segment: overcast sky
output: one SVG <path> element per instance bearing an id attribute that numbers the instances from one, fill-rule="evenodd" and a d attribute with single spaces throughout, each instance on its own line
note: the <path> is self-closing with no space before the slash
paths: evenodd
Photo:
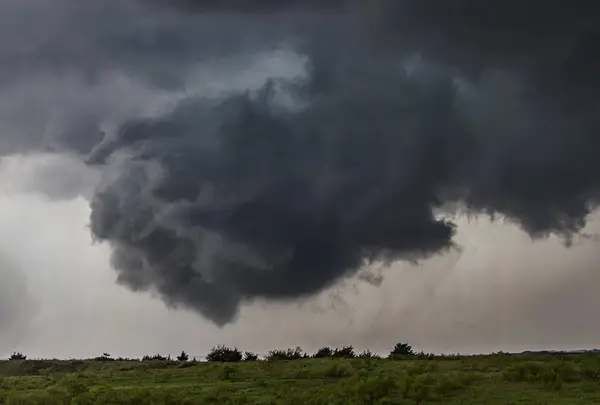
<path id="1" fill-rule="evenodd" d="M 75 182 L 94 175 L 82 169 L 72 173 L 73 162 L 62 162 L 57 158 L 33 156 L 5 159 L 0 167 L 0 248 L 2 272 L 22 273 L 25 277 L 12 277 L 13 285 L 0 287 L 0 306 L 19 306 L 18 317 L 0 329 L 0 353 L 6 355 L 17 349 L 34 357 L 66 357 L 94 356 L 105 352 L 125 356 L 140 356 L 150 353 L 174 353 L 183 349 L 194 355 L 202 355 L 214 345 L 224 343 L 260 352 L 299 345 L 312 351 L 323 345 L 353 344 L 356 348 L 384 351 L 401 339 L 408 341 L 420 350 L 440 352 L 483 352 L 506 350 L 592 348 L 598 346 L 600 331 L 597 316 L 600 297 L 596 292 L 599 283 L 597 246 L 593 239 L 578 241 L 569 250 L 555 240 L 535 243 L 515 227 L 485 220 L 460 221 L 459 242 L 464 250 L 430 261 L 417 268 L 402 263 L 387 269 L 380 287 L 372 277 L 370 283 L 356 279 L 303 304 L 285 305 L 258 303 L 244 308 L 238 323 L 220 329 L 193 313 L 168 309 L 149 294 L 133 293 L 115 284 L 115 273 L 109 266 L 109 247 L 92 243 L 88 228 L 89 214 L 88 201 L 80 197 L 65 201 L 54 201 L 27 188 L 42 172 L 66 170 L 63 175 Z M 591 223 L 589 232 L 599 229 Z"/>

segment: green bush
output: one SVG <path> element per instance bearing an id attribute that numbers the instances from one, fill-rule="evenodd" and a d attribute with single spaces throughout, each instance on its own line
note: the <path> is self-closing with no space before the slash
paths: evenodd
<path id="1" fill-rule="evenodd" d="M 273 350 L 269 352 L 265 358 L 267 361 L 288 360 L 296 360 L 309 357 L 303 351 L 300 347 L 296 347 L 295 349 Z"/>
<path id="2" fill-rule="evenodd" d="M 354 372 L 353 368 L 349 364 L 338 362 L 336 362 L 329 365 L 324 371 L 323 375 L 328 378 L 342 378 L 352 376 Z"/>
<path id="3" fill-rule="evenodd" d="M 352 388 L 353 393 L 359 404 L 372 404 L 381 403 L 382 401 L 391 397 L 398 396 L 398 384 L 392 377 L 370 377 L 368 378 L 359 380 Z"/>

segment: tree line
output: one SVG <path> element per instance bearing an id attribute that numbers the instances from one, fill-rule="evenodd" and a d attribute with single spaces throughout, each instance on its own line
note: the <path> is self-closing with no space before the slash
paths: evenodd
<path id="1" fill-rule="evenodd" d="M 262 360 L 257 353 L 246 351 L 242 351 L 237 348 L 231 348 L 224 345 L 219 345 L 212 348 L 205 357 L 206 362 L 219 362 L 223 363 L 256 361 L 295 360 L 312 358 L 319 359 L 331 358 L 334 359 L 351 359 L 355 358 L 370 359 L 379 359 L 383 357 L 368 350 L 360 353 L 356 352 L 353 346 L 345 346 L 340 348 L 322 347 L 312 355 L 304 351 L 300 347 L 285 349 L 270 350 Z M 144 356 L 140 359 L 124 358 L 114 358 L 108 352 L 90 360 L 99 361 L 163 361 L 194 362 L 198 360 L 192 359 L 188 353 L 182 351 L 179 355 L 174 357 L 157 354 Z M 386 357 L 389 359 L 400 359 L 410 357 L 435 357 L 431 354 L 427 354 L 422 352 L 418 353 L 413 350 L 412 346 L 407 343 L 397 343 Z M 9 358 L 10 361 L 22 361 L 27 360 L 27 356 L 20 352 L 14 352 Z"/>

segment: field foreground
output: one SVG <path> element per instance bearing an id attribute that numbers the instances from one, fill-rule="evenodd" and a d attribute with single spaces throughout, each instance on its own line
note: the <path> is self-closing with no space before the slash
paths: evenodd
<path id="1" fill-rule="evenodd" d="M 220 404 L 288 404 L 292 405 L 369 404 L 600 404 L 600 354 L 562 355 L 536 355 L 532 356 L 499 354 L 486 356 L 391 360 L 369 359 L 305 359 L 289 361 L 259 361 L 235 363 L 211 363 L 152 361 L 35 360 L 31 361 L 0 361 L 0 404 Z"/>

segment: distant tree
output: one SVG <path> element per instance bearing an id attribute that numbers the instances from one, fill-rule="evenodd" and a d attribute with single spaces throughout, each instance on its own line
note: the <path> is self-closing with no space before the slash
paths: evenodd
<path id="1" fill-rule="evenodd" d="M 426 353 L 422 351 L 415 354 L 415 356 L 416 358 L 426 360 L 434 360 L 436 357 L 436 355 L 432 353 Z"/>
<path id="2" fill-rule="evenodd" d="M 9 360 L 26 360 L 27 358 L 27 356 L 20 352 L 13 352 L 9 358 Z"/>
<path id="3" fill-rule="evenodd" d="M 183 350 L 179 356 L 177 356 L 177 360 L 181 362 L 185 362 L 189 360 L 189 355 L 184 351 Z"/>
<path id="4" fill-rule="evenodd" d="M 412 357 L 416 355 L 415 351 L 413 350 L 412 346 L 407 343 L 397 343 L 392 350 L 389 355 L 388 358 L 392 359 L 399 358 L 408 357 Z"/>
<path id="5" fill-rule="evenodd" d="M 332 357 L 333 353 L 333 350 L 329 347 L 321 347 L 313 356 L 313 358 L 327 358 Z"/>
<path id="6" fill-rule="evenodd" d="M 357 356 L 356 355 L 354 351 L 353 346 L 345 346 L 340 349 L 335 349 L 332 354 L 333 359 L 334 358 L 354 358 Z"/>
<path id="7" fill-rule="evenodd" d="M 247 351 L 244 353 L 243 360 L 244 361 L 246 362 L 251 361 L 257 361 L 258 359 L 258 355 L 254 353 Z"/>
<path id="8" fill-rule="evenodd" d="M 142 361 L 167 361 L 168 359 L 168 358 L 159 354 L 158 354 L 150 356 L 148 355 L 143 356 Z"/>
<path id="9" fill-rule="evenodd" d="M 303 351 L 300 347 L 296 347 L 295 349 L 271 350 L 268 354 L 265 359 L 268 361 L 281 360 L 296 360 L 308 357 Z"/>
<path id="10" fill-rule="evenodd" d="M 98 361 L 114 361 L 114 360 L 109 353 L 103 353 L 102 356 L 99 356 L 93 359 L 93 360 Z"/>
<path id="11" fill-rule="evenodd" d="M 380 356 L 374 353 L 373 353 L 369 350 L 365 350 L 365 351 L 357 356 L 358 358 L 363 359 L 380 359 Z"/>
<path id="12" fill-rule="evenodd" d="M 223 345 L 220 345 L 213 348 L 206 356 L 206 360 L 210 362 L 241 362 L 243 359 L 243 355 L 241 351 L 236 348 L 229 348 Z"/>

